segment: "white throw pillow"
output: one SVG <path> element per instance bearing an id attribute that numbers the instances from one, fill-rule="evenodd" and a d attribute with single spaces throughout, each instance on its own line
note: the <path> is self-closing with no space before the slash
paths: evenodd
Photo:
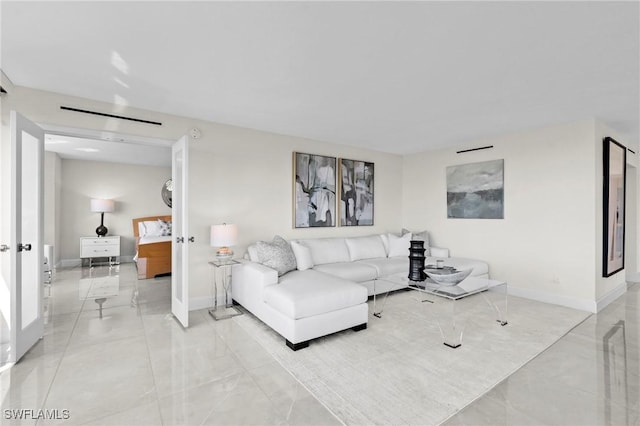
<path id="1" fill-rule="evenodd" d="M 256 246 L 255 244 L 254 244 L 247 247 L 247 251 L 249 259 L 250 260 L 254 262 L 259 262 L 259 258 Z"/>
<path id="2" fill-rule="evenodd" d="M 403 228 L 402 230 L 402 234 L 411 233 L 412 235 L 412 240 L 416 240 L 425 242 L 424 243 L 425 252 L 424 255 L 427 256 L 431 256 L 430 245 L 430 237 L 428 231 L 414 232 L 412 232 L 408 230 Z"/>
<path id="3" fill-rule="evenodd" d="M 349 252 L 351 261 L 355 261 L 364 259 L 381 258 L 386 257 L 386 251 L 382 242 L 382 241 L 378 235 L 373 235 L 373 236 L 350 238 L 345 239 Z"/>
<path id="4" fill-rule="evenodd" d="M 379 236 L 381 239 L 382 240 L 385 251 L 386 256 L 388 256 L 389 252 L 389 241 L 388 234 L 380 234 Z"/>
<path id="5" fill-rule="evenodd" d="M 296 241 L 291 241 L 291 247 L 295 256 L 297 265 L 297 269 L 303 271 L 314 267 L 313 259 L 312 258 L 310 249 L 302 244 Z"/>
<path id="6" fill-rule="evenodd" d="M 412 235 L 411 233 L 407 233 L 400 237 L 393 234 L 388 234 L 389 244 L 389 257 L 402 256 L 409 256 L 410 240 L 411 242 Z"/>

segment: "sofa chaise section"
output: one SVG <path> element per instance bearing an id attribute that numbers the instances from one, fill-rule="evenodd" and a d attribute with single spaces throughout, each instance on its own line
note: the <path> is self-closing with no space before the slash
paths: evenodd
<path id="1" fill-rule="evenodd" d="M 308 346 L 310 340 L 350 328 L 358 331 L 366 328 L 368 319 L 367 292 L 365 288 L 349 281 L 313 270 L 290 272 L 279 278 L 275 270 L 253 262 L 243 262 L 234 272 L 233 299 L 285 338 L 287 346 L 295 351 Z"/>

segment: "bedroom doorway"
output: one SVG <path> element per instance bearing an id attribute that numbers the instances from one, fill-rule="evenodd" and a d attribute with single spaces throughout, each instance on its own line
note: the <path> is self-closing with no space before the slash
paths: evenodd
<path id="1" fill-rule="evenodd" d="M 175 141 L 113 133 L 109 132 L 46 126 L 45 148 L 48 152 L 45 172 L 48 178 L 44 185 L 50 189 L 44 196 L 50 199 L 45 212 L 45 230 L 54 246 L 54 265 L 64 267 L 81 266 L 78 251 L 79 237 L 96 236 L 94 229 L 100 222 L 100 215 L 89 211 L 89 201 L 93 198 L 115 199 L 115 212 L 104 214 L 104 220 L 110 235 L 121 235 L 120 260 L 125 263 L 133 262 L 136 252 L 136 237 L 133 232 L 133 219 L 154 215 L 171 215 L 172 211 L 162 198 L 162 189 L 167 180 L 172 178 L 172 146 Z M 172 297 L 168 288 L 164 297 L 169 304 Z M 153 284 L 154 279 L 140 281 L 146 285 Z M 172 262 L 169 255 L 169 269 Z"/>

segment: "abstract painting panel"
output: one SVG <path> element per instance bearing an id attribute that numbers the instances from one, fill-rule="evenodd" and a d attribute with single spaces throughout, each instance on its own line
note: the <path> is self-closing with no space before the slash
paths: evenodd
<path id="1" fill-rule="evenodd" d="M 447 167 L 446 173 L 447 177 L 447 218 L 504 219 L 504 159 L 466 164 Z"/>
<path id="2" fill-rule="evenodd" d="M 608 136 L 604 139 L 603 164 L 603 187 L 604 191 L 603 198 L 603 276 L 608 277 L 624 268 L 625 213 L 626 164 L 626 148 Z"/>
<path id="3" fill-rule="evenodd" d="M 326 156 L 293 152 L 294 187 L 294 228 L 325 227 L 335 226 L 336 216 L 336 158 Z"/>
<path id="4" fill-rule="evenodd" d="M 374 224 L 374 163 L 354 160 L 340 159 L 340 198 L 339 202 L 340 226 L 369 226 Z"/>

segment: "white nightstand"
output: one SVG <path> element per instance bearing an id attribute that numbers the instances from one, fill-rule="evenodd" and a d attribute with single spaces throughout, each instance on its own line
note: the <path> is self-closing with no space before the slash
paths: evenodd
<path id="1" fill-rule="evenodd" d="M 88 258 L 90 268 L 92 265 L 92 259 L 96 258 L 107 257 L 110 265 L 116 264 L 115 258 L 120 256 L 120 236 L 107 236 L 105 237 L 80 237 L 80 258 L 83 259 Z"/>

